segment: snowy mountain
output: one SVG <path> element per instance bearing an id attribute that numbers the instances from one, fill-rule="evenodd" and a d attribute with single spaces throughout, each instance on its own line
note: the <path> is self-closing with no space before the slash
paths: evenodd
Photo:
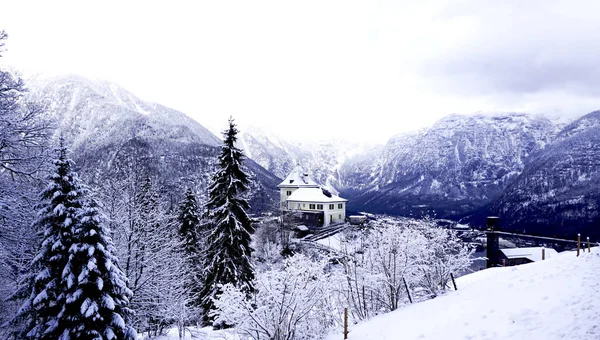
<path id="1" fill-rule="evenodd" d="M 239 147 L 244 150 L 245 154 L 259 164 L 279 177 L 284 178 L 291 172 L 296 165 L 302 166 L 316 182 L 327 187 L 336 193 L 342 185 L 343 177 L 339 171 L 344 163 L 352 159 L 372 152 L 374 146 L 347 140 L 336 139 L 313 142 L 289 140 L 260 128 L 254 127 L 244 127 L 240 134 Z"/>
<path id="2" fill-rule="evenodd" d="M 172 200 L 179 200 L 186 186 L 204 193 L 214 167 L 214 163 L 219 150 L 220 140 L 200 124 L 180 112 L 158 104 L 143 101 L 118 85 L 103 81 L 92 80 L 77 76 L 63 76 L 51 78 L 29 80 L 30 98 L 46 103 L 49 117 L 56 123 L 58 133 L 62 134 L 72 146 L 74 159 L 81 175 L 91 184 L 113 179 L 123 178 L 132 174 L 156 178 Z M 250 201 L 256 210 L 267 210 L 276 200 L 278 179 L 253 161 L 249 160 L 245 163 L 254 177 L 255 194 Z"/>
<path id="3" fill-rule="evenodd" d="M 398 135 L 390 139 L 378 158 L 349 162 L 343 166 L 340 172 L 345 174 L 341 192 L 351 200 L 348 206 L 352 209 L 409 216 L 434 215 L 441 217 L 457 216 L 481 206 L 500 196 L 510 181 L 523 171 L 528 156 L 544 148 L 553 141 L 559 130 L 559 126 L 546 118 L 519 113 L 497 113 L 466 116 L 454 114 L 441 119 L 430 128 L 411 134 Z"/>
<path id="4" fill-rule="evenodd" d="M 599 236 L 600 213 L 598 211 L 600 207 L 600 110 L 588 114 L 565 127 L 557 136 L 553 143 L 530 158 L 522 172 L 497 200 L 492 203 L 488 209 L 482 209 L 487 214 L 496 214 L 505 219 L 504 228 L 513 230 L 541 232 L 572 237 L 579 232 L 587 236 Z M 481 220 L 482 216 L 476 217 Z"/>

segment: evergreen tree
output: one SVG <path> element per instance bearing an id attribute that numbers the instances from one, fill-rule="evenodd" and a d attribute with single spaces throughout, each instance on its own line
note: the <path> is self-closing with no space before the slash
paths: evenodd
<path id="1" fill-rule="evenodd" d="M 212 320 L 211 311 L 215 310 L 213 300 L 220 291 L 220 285 L 229 283 L 247 293 L 251 293 L 254 289 L 252 282 L 254 274 L 250 259 L 252 249 L 250 248 L 251 235 L 254 231 L 251 220 L 245 211 L 250 207 L 243 195 L 249 183 L 248 176 L 242 168 L 243 156 L 241 150 L 235 147 L 238 131 L 234 122 L 230 117 L 228 130 L 224 131 L 224 142 L 219 158 L 218 168 L 213 177 L 213 182 L 209 189 L 209 200 L 207 204 L 206 216 L 210 222 L 207 238 L 207 247 L 204 258 L 205 282 L 200 294 L 203 307 L 203 320 L 206 325 Z"/>
<path id="2" fill-rule="evenodd" d="M 199 228 L 200 220 L 198 214 L 198 206 L 196 197 L 192 191 L 188 189 L 185 194 L 184 199 L 180 202 L 178 219 L 179 227 L 179 235 L 182 241 L 183 253 L 187 263 L 186 278 L 186 288 L 191 293 L 190 299 L 197 301 L 193 304 L 197 307 L 201 307 L 201 303 L 198 297 L 199 291 L 202 285 L 201 275 L 203 270 L 201 260 L 201 248 L 199 242 Z"/>
<path id="3" fill-rule="evenodd" d="M 48 177 L 50 183 L 41 193 L 41 208 L 34 226 L 41 233 L 42 242 L 25 279 L 25 285 L 17 294 L 25 297 L 25 301 L 12 323 L 20 325 L 16 338 L 37 339 L 135 339 L 135 331 L 127 327 L 120 314 L 129 312 L 125 306 L 131 293 L 126 287 L 126 278 L 118 267 L 115 251 L 107 229 L 99 221 L 97 207 L 83 204 L 84 191 L 78 182 L 77 174 L 71 170 L 72 161 L 67 158 L 67 150 L 61 138 L 58 159 L 54 161 L 56 171 Z"/>
<path id="4" fill-rule="evenodd" d="M 187 253 L 191 255 L 195 255 L 199 253 L 198 234 L 198 229 L 200 221 L 198 214 L 198 206 L 196 197 L 192 191 L 188 189 L 185 194 L 184 198 L 181 202 L 179 208 L 179 214 L 178 218 L 179 224 L 179 234 L 184 242 L 184 248 Z"/>
<path id="5" fill-rule="evenodd" d="M 42 242 L 36 255 L 33 260 L 29 274 L 25 277 L 25 285 L 19 295 L 25 296 L 25 301 L 12 323 L 20 323 L 20 333 L 16 338 L 43 339 L 58 339 L 67 327 L 67 320 L 60 317 L 64 313 L 66 285 L 63 276 L 63 272 L 69 260 L 69 250 L 73 242 L 73 232 L 82 206 L 81 197 L 82 193 L 76 175 L 71 169 L 72 163 L 67 157 L 67 150 L 61 138 L 61 144 L 58 150 L 58 159 L 54 160 L 55 172 L 48 176 L 49 184 L 41 193 L 42 204 L 37 219 L 34 224 L 41 236 Z"/>
<path id="6" fill-rule="evenodd" d="M 74 243 L 69 250 L 70 257 L 63 273 L 67 288 L 65 309 L 62 318 L 66 319 L 68 327 L 63 334 L 66 339 L 136 339 L 136 334 L 133 328 L 126 325 L 123 317 L 129 316 L 131 312 L 127 305 L 133 293 L 126 287 L 127 279 L 119 267 L 115 249 L 110 235 L 110 231 L 101 219 L 98 209 L 94 201 L 89 201 L 78 216 L 80 222 L 75 228 L 73 236 Z"/>

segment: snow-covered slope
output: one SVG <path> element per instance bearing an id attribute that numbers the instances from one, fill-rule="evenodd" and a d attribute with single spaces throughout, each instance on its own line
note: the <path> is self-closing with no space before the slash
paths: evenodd
<path id="1" fill-rule="evenodd" d="M 78 76 L 62 76 L 49 78 L 41 78 L 28 81 L 31 99 L 45 103 L 51 120 L 55 122 L 57 132 L 64 136 L 72 149 L 78 172 L 89 183 L 94 184 L 126 178 L 130 176 L 149 176 L 158 180 L 167 195 L 174 201 L 179 200 L 186 187 L 194 188 L 201 193 L 205 192 L 213 170 L 221 141 L 200 124 L 180 112 L 161 105 L 144 101 L 117 85 L 104 81 L 92 80 Z M 246 163 L 253 178 L 251 204 L 255 212 L 274 208 L 278 195 L 276 187 L 280 180 L 250 159 Z"/>
<path id="2" fill-rule="evenodd" d="M 545 261 L 520 266 L 488 269 L 457 279 L 458 290 L 437 298 L 409 306 L 350 327 L 349 340 L 361 340 L 429 339 L 434 340 L 473 339 L 488 340 L 515 339 L 542 340 L 575 339 L 600 339 L 600 281 L 597 276 L 600 271 L 600 253 L 598 248 L 593 248 L 591 253 L 585 253 L 579 258 L 572 252 L 567 252 Z M 342 339 L 341 330 L 335 334 L 330 334 L 329 340 Z"/>
<path id="3" fill-rule="evenodd" d="M 559 126 L 546 118 L 519 113 L 497 113 L 466 116 L 460 115 L 450 115 L 436 122 L 432 127 L 416 133 L 399 135 L 391 138 L 378 158 L 356 163 L 349 162 L 340 172 L 355 174 L 345 177 L 341 192 L 351 199 L 351 207 L 376 212 L 400 214 L 405 216 L 431 214 L 440 217 L 452 217 L 484 205 L 500 195 L 510 180 L 522 172 L 528 156 L 549 144 L 559 131 Z"/>
<path id="4" fill-rule="evenodd" d="M 49 114 L 59 122 L 58 128 L 67 138 L 71 139 L 75 148 L 92 141 L 98 144 L 110 143 L 114 139 L 121 139 L 130 138 L 134 136 L 157 140 L 164 139 L 174 140 L 184 143 L 199 143 L 214 146 L 220 145 L 220 140 L 200 124 L 182 113 L 159 104 L 143 101 L 116 84 L 100 80 L 93 80 L 74 75 L 32 79 L 27 82 L 31 97 L 46 103 Z"/>
<path id="5" fill-rule="evenodd" d="M 528 161 L 521 175 L 507 187 L 502 196 L 492 204 L 488 212 L 506 219 L 504 229 L 524 230 L 533 230 L 551 235 L 574 237 L 577 231 L 592 236 L 600 236 L 599 226 L 600 220 L 600 110 L 588 114 L 565 127 L 558 135 L 555 141 L 545 149 L 533 155 Z"/>

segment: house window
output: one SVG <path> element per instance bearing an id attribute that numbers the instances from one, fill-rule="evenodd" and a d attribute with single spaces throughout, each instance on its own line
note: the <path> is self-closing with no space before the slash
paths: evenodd
<path id="1" fill-rule="evenodd" d="M 287 191 L 287 196 L 290 196 L 292 192 L 291 191 Z"/>
<path id="2" fill-rule="evenodd" d="M 305 203 L 302 203 L 302 207 L 304 208 L 305 207 Z"/>
<path id="3" fill-rule="evenodd" d="M 322 210 L 323 208 L 323 204 L 317 204 L 317 208 L 318 210 Z"/>
<path id="4" fill-rule="evenodd" d="M 343 209 L 343 204 L 339 203 L 341 204 L 338 204 L 338 209 Z"/>
<path id="5" fill-rule="evenodd" d="M 339 216 L 338 219 L 341 220 L 342 219 L 342 215 L 341 214 L 337 215 Z"/>
<path id="6" fill-rule="evenodd" d="M 309 204 L 309 209 L 315 209 L 315 204 Z"/>
<path id="7" fill-rule="evenodd" d="M 329 209 L 332 210 L 334 209 L 334 204 L 329 204 Z"/>

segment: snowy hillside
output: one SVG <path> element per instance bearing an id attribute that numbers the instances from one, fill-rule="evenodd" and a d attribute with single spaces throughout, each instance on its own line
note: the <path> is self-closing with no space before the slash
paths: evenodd
<path id="1" fill-rule="evenodd" d="M 512 339 L 546 340 L 571 339 L 600 339 L 600 281 L 597 276 L 600 271 L 600 253 L 598 248 L 593 248 L 591 254 L 585 253 L 579 258 L 572 252 L 567 252 L 548 260 L 515 267 L 494 268 L 461 277 L 457 281 L 458 290 L 434 299 L 405 307 L 393 312 L 376 317 L 366 322 L 350 326 L 349 340 L 430 339 L 434 340 L 473 339 L 489 340 Z M 342 339 L 341 330 L 335 334 L 330 334 L 328 340 Z"/>
<path id="2" fill-rule="evenodd" d="M 90 184 L 94 185 L 110 179 L 125 179 L 133 173 L 137 176 L 148 176 L 156 179 L 173 201 L 178 201 L 186 188 L 193 188 L 204 195 L 213 171 L 221 140 L 197 122 L 180 112 L 158 104 L 144 101 L 115 84 L 72 75 L 29 80 L 30 98 L 45 103 L 48 109 L 47 113 L 57 128 L 56 133 L 64 136 L 72 149 L 78 172 Z M 278 178 L 250 159 L 245 163 L 253 176 L 251 205 L 255 212 L 272 209 L 277 198 L 276 186 L 279 182 Z"/>
<path id="3" fill-rule="evenodd" d="M 504 228 L 518 230 L 526 228 L 530 230 L 544 230 L 546 234 L 567 235 L 572 238 L 576 232 L 583 232 L 591 236 L 600 236 L 600 231 L 597 226 L 600 221 L 600 215 L 598 211 L 600 199 L 600 132 L 600 110 L 586 115 L 564 128 L 558 135 L 555 142 L 529 159 L 521 175 L 510 185 L 499 199 L 492 204 L 489 210 L 484 211 L 484 215 L 490 213 L 499 215 L 507 220 Z"/>
<path id="4" fill-rule="evenodd" d="M 143 101 L 116 84 L 100 80 L 93 80 L 74 75 L 32 79 L 28 81 L 31 98 L 47 103 L 48 113 L 60 122 L 58 127 L 67 137 L 72 138 L 73 146 L 77 147 L 83 144 L 92 142 L 100 144 L 110 143 L 113 138 L 121 139 L 136 136 L 155 139 L 169 139 L 188 143 L 195 142 L 208 145 L 216 146 L 220 144 L 220 140 L 200 124 L 182 113 L 159 104 Z"/>

